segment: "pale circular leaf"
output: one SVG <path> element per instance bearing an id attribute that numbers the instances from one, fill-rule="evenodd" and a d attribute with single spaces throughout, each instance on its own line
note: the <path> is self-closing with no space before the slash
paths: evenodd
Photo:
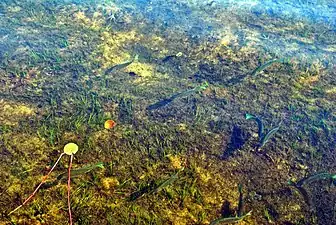
<path id="1" fill-rule="evenodd" d="M 70 155 L 75 154 L 78 150 L 78 145 L 74 143 L 69 143 L 65 145 L 64 148 L 64 153 L 68 155 Z"/>

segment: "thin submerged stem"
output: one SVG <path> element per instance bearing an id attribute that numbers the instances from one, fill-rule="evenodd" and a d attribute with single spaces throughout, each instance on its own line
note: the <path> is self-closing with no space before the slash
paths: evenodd
<path id="1" fill-rule="evenodd" d="M 71 170 L 73 158 L 73 153 L 72 155 L 71 153 L 70 160 L 68 171 L 68 183 L 67 187 L 68 191 L 68 203 L 69 217 L 70 225 L 72 225 L 72 216 L 71 212 L 70 199 L 70 180 Z"/>
<path id="2" fill-rule="evenodd" d="M 62 153 L 59 157 L 54 165 L 51 169 L 46 176 L 44 176 L 41 182 L 30 196 L 19 206 L 13 210 L 7 215 L 9 215 L 13 213 L 19 209 L 23 206 L 35 195 L 38 190 L 42 185 L 43 184 L 47 181 L 46 180 L 51 173 L 54 169 L 62 157 L 65 153 Z"/>

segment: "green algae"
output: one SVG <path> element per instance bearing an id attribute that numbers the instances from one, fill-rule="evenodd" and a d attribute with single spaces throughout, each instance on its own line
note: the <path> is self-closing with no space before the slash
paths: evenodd
<path id="1" fill-rule="evenodd" d="M 292 198 L 288 193 L 274 194 L 281 190 L 289 174 L 299 177 L 306 169 L 323 168 L 327 171 L 333 171 L 332 152 L 328 140 L 334 135 L 335 115 L 325 115 L 321 124 L 312 107 L 306 107 L 305 103 L 314 103 L 315 108 L 332 110 L 333 94 L 330 84 L 334 74 L 320 68 L 318 62 L 313 63 L 295 62 L 290 68 L 279 67 L 279 77 L 263 77 L 259 80 L 243 79 L 259 58 L 282 58 L 281 52 L 266 52 L 255 47 L 254 37 L 260 33 L 248 23 L 239 23 L 239 34 L 227 28 L 220 31 L 223 35 L 219 41 L 202 37 L 197 40 L 180 31 L 183 27 L 161 29 L 159 25 L 148 28 L 145 24 L 132 22 L 143 20 L 136 8 L 132 9 L 132 13 L 116 3 L 106 4 L 104 10 L 93 5 L 83 6 L 73 5 L 43 4 L 15 1 L 10 8 L 5 1 L 2 6 L 9 8 L 3 12 L 12 20 L 3 19 L 0 23 L 4 27 L 18 31 L 11 38 L 16 41 L 5 46 L 8 51 L 0 68 L 0 98 L 12 107 L 7 114 L 1 113 L 0 147 L 1 153 L 0 178 L 7 183 L 0 188 L 1 197 L 0 208 L 18 206 L 18 196 L 24 196 L 23 190 L 35 184 L 39 177 L 49 167 L 36 169 L 37 160 L 52 164 L 49 159 L 59 152 L 63 143 L 75 142 L 83 146 L 83 152 L 78 152 L 81 161 L 91 165 L 98 161 L 107 162 L 100 173 L 85 173 L 73 180 L 73 211 L 75 222 L 83 224 L 108 223 L 123 224 L 207 224 L 219 214 L 213 208 L 220 209 L 224 200 L 236 205 L 237 194 L 234 186 L 240 182 L 249 190 L 257 190 L 244 205 L 255 210 L 247 222 L 254 224 L 267 224 L 263 211 L 266 201 L 279 216 L 273 219 L 275 223 L 307 223 L 309 213 L 302 207 L 305 200 Z M 240 116 L 243 111 L 265 112 L 265 119 L 284 117 L 285 130 L 280 134 L 287 140 L 279 146 L 266 146 L 273 164 L 258 155 L 251 154 L 253 146 L 248 139 L 231 159 L 224 160 L 220 157 L 226 148 L 232 125 L 244 123 Z M 62 200 L 66 197 L 65 185 L 61 182 L 39 192 L 40 197 L 20 214 L 0 220 L 10 223 L 62 223 L 66 220 L 65 205 Z M 144 109 L 155 99 L 198 85 L 203 79 L 212 84 L 202 92 L 202 97 L 188 94 L 164 109 L 148 112 Z M 256 25 L 267 28 L 263 38 L 272 33 L 280 35 L 278 30 L 267 25 L 276 22 L 282 25 L 284 34 L 292 39 L 304 33 L 306 37 L 319 35 L 313 30 L 301 29 L 299 24 L 282 20 L 276 21 L 261 15 L 266 24 Z M 156 187 L 176 172 L 176 164 L 185 168 L 173 182 L 153 194 L 128 202 L 128 198 L 134 191 L 151 183 Z M 113 76 L 108 77 L 108 85 L 102 84 L 100 77 L 106 69 L 130 59 L 133 51 L 141 56 L 141 64 L 133 63 L 121 70 L 113 70 Z M 118 124 L 113 132 L 104 132 L 102 125 L 106 117 L 116 119 Z M 331 200 L 323 197 L 314 201 L 314 205 L 324 212 Z M 218 21 L 227 21 L 224 14 L 216 9 L 207 8 Z M 151 7 L 166 7 L 176 9 L 170 2 L 154 1 Z M 171 57 L 161 64 L 162 59 L 170 53 L 182 51 L 184 56 L 179 58 Z M 319 75 L 319 79 L 300 79 L 310 67 L 313 75 Z M 322 189 L 315 182 L 310 182 L 309 187 L 313 195 Z M 22 104 L 33 110 L 31 114 L 16 113 Z M 216 133 L 208 126 L 212 120 L 222 125 Z M 109 19 L 106 27 L 104 14 L 113 11 L 114 19 Z M 200 7 L 209 7 L 188 2 L 185 6 Z M 254 15 L 247 15 L 246 19 L 258 23 Z M 319 221 L 331 220 L 326 213 Z M 172 163 L 171 155 L 179 159 L 177 164 Z M 209 19 L 204 12 L 200 12 L 205 21 Z M 327 196 L 333 196 L 331 192 L 323 189 Z M 294 110 L 288 110 L 288 104 L 295 106 Z M 242 36 L 252 40 L 248 44 Z M 309 151 L 317 151 L 321 158 Z M 61 162 L 62 170 L 68 162 Z M 324 100 L 323 93 L 328 94 L 328 98 Z M 50 199 L 48 204 L 40 199 Z M 328 134 L 319 130 L 328 130 Z"/>

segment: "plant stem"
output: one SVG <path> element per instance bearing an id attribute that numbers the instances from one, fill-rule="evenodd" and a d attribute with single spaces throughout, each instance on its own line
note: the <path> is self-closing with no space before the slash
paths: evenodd
<path id="1" fill-rule="evenodd" d="M 54 169 L 60 160 L 61 158 L 65 153 L 62 153 L 59 157 L 54 165 L 51 169 L 46 176 L 45 175 L 41 182 L 30 196 L 19 206 L 13 210 L 7 215 L 9 215 L 13 213 L 19 209 L 27 203 L 36 193 L 41 186 L 41 185 L 45 183 L 46 180 L 51 173 Z"/>
<path id="2" fill-rule="evenodd" d="M 68 183 L 67 187 L 68 191 L 68 203 L 69 217 L 70 225 L 72 225 L 72 217 L 71 213 L 70 198 L 70 180 L 71 170 L 73 158 L 73 154 L 71 154 L 69 166 L 68 171 Z"/>

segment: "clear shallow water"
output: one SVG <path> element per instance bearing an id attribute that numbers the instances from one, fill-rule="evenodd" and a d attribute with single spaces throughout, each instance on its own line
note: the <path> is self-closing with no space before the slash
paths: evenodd
<path id="1" fill-rule="evenodd" d="M 293 1 L 287 0 L 283 1 L 271 0 L 266 0 L 262 1 L 228 1 L 230 2 L 223 1 L 219 1 L 219 3 L 226 4 L 229 6 L 233 6 L 237 5 L 239 8 L 252 10 L 256 13 L 265 13 L 274 16 L 283 17 L 294 20 L 305 20 L 308 22 L 314 22 L 312 23 L 321 22 L 331 24 L 331 26 L 335 26 L 335 6 L 333 1 L 319 1 L 315 0 L 301 1 Z"/>
<path id="2" fill-rule="evenodd" d="M 7 215 L 26 199 L 50 169 L 67 143 L 75 143 L 80 147 L 74 158 L 70 200 L 74 224 L 208 224 L 220 218 L 224 220 L 242 220 L 240 224 L 332 224 L 335 219 L 335 149 L 336 145 L 335 84 L 335 42 L 334 5 L 327 1 L 302 1 L 297 3 L 286 1 L 53 1 L 3 1 L 0 5 L 0 181 L 0 221 L 5 224 L 69 224 L 65 174 L 69 165 L 68 159 L 62 159 L 48 180 L 28 203 L 14 213 Z M 108 129 L 104 125 L 109 119 L 114 126 Z"/>
<path id="3" fill-rule="evenodd" d="M 250 42 L 261 47 L 278 56 L 297 57 L 304 61 L 308 59 L 310 61 L 316 58 L 324 59 L 326 54 L 333 62 L 335 59 L 335 42 L 332 41 L 335 35 L 335 7 L 332 1 L 302 1 L 298 2 L 288 1 L 207 1 L 203 2 L 195 1 L 189 1 L 178 3 L 174 8 L 168 1 L 165 5 L 160 2 L 142 1 L 122 1 L 131 8 L 135 7 L 137 14 L 141 14 L 153 24 L 159 24 L 164 27 L 172 27 L 180 32 L 185 32 L 191 36 L 200 37 L 210 40 L 217 40 L 222 38 L 228 33 L 233 33 L 237 35 L 242 45 Z M 325 37 L 329 37 L 331 42 L 324 40 Z M 315 29 L 314 34 L 310 33 L 311 29 Z M 290 24 L 295 24 L 296 28 L 292 28 Z M 255 36 L 259 39 L 255 44 Z M 278 29 L 271 28 L 277 27 Z"/>

